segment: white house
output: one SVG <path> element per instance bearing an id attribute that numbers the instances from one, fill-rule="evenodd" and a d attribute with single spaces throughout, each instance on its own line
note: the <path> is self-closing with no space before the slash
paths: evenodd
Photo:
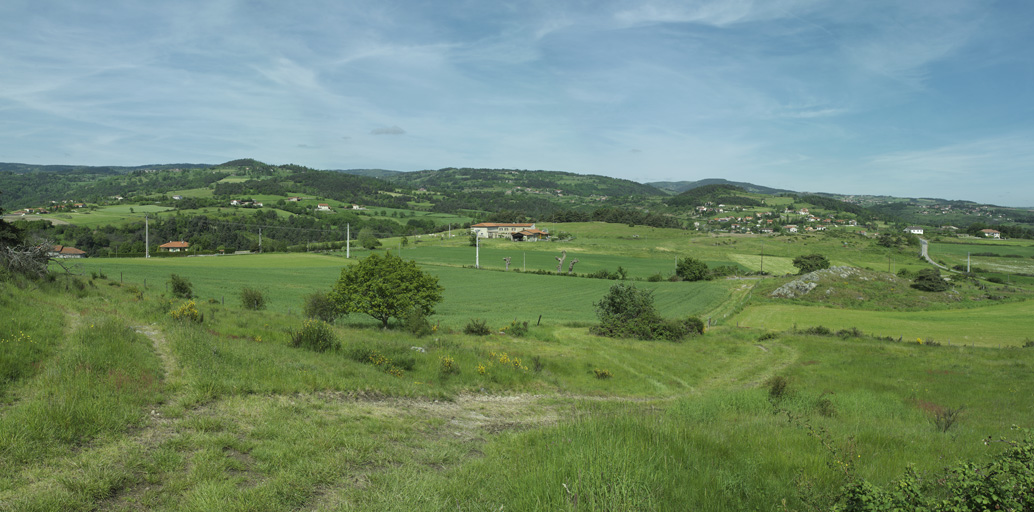
<path id="1" fill-rule="evenodd" d="M 984 229 L 980 231 L 984 237 L 988 238 L 1001 239 L 1001 234 L 999 231 L 992 229 Z"/>
<path id="2" fill-rule="evenodd" d="M 471 226 L 471 232 L 476 234 L 480 238 L 502 238 L 500 237 L 512 238 L 512 235 L 518 232 L 535 229 L 535 223 L 479 223 Z"/>
<path id="3" fill-rule="evenodd" d="M 923 235 L 925 230 L 921 227 L 915 226 L 911 226 L 907 228 L 906 227 L 905 232 L 912 234 L 919 235 Z"/>
<path id="4" fill-rule="evenodd" d="M 329 204 L 325 203 L 319 203 L 317 206 L 316 210 L 319 211 L 331 211 Z"/>

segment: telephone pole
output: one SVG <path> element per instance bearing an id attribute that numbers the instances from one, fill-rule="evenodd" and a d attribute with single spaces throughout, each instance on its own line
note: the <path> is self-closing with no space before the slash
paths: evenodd
<path id="1" fill-rule="evenodd" d="M 145 214 L 145 258 L 149 258 L 149 221 L 148 216 L 149 215 Z"/>

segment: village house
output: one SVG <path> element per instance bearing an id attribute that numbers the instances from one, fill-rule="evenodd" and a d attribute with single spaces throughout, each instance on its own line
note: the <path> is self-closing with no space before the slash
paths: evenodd
<path id="1" fill-rule="evenodd" d="M 78 258 L 85 257 L 86 252 L 73 247 L 60 245 L 54 245 L 48 255 L 49 257 L 61 259 Z"/>
<path id="2" fill-rule="evenodd" d="M 783 230 L 789 233 L 797 233 L 799 228 L 795 225 L 785 225 L 784 227 L 783 225 Z"/>
<path id="3" fill-rule="evenodd" d="M 316 211 L 332 211 L 328 203 L 319 203 L 316 208 Z"/>
<path id="4" fill-rule="evenodd" d="M 982 229 L 981 232 L 985 238 L 990 238 L 999 239 L 1001 238 L 1001 234 L 999 231 L 992 229 Z"/>
<path id="5" fill-rule="evenodd" d="M 160 245 L 159 248 L 167 252 L 177 252 L 186 251 L 189 247 L 189 243 L 182 241 L 170 241 L 170 242 Z"/>
<path id="6" fill-rule="evenodd" d="M 522 231 L 536 229 L 534 223 L 479 223 L 471 226 L 471 232 L 475 234 L 480 238 L 513 238 L 513 234 Z"/>
<path id="7" fill-rule="evenodd" d="M 543 231 L 536 229 L 526 229 L 512 234 L 511 237 L 514 241 L 539 241 L 548 238 L 548 232 Z"/>
<path id="8" fill-rule="evenodd" d="M 904 231 L 911 234 L 919 235 L 923 235 L 924 234 L 924 230 L 922 227 L 914 226 L 910 226 Z"/>

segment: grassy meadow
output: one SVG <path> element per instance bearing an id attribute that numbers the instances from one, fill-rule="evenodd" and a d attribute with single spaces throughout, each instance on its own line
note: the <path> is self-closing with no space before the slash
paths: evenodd
<path id="1" fill-rule="evenodd" d="M 910 467 L 932 481 L 952 462 L 986 460 L 1006 448 L 985 438 L 1018 439 L 1034 419 L 1034 349 L 1022 346 L 1034 324 L 1019 287 L 1011 299 L 912 311 L 824 307 L 757 296 L 791 277 L 774 277 L 690 282 L 646 281 L 653 274 L 670 275 L 680 254 L 749 270 L 762 264 L 776 274 L 794 272 L 792 258 L 817 251 L 833 261 L 883 271 L 891 263 L 921 266 L 910 252 L 875 247 L 860 238 L 816 236 L 759 238 L 695 236 L 683 231 L 588 223 L 538 226 L 575 233 L 573 242 L 516 244 L 490 240 L 481 249 L 482 270 L 472 269 L 474 251 L 463 239 L 411 242 L 400 254 L 438 277 L 445 290 L 431 334 L 420 337 L 353 314 L 330 327 L 339 348 L 320 353 L 291 345 L 302 324 L 301 301 L 312 291 L 329 289 L 343 267 L 368 254 L 286 254 L 140 259 L 96 258 L 74 262 L 78 276 L 39 282 L 0 280 L 0 510 L 827 510 L 840 487 L 859 478 L 889 486 Z M 625 268 L 636 287 L 650 288 L 662 316 L 710 316 L 716 325 L 681 343 L 611 339 L 592 335 L 593 306 L 617 281 L 532 273 L 554 269 L 561 250 L 579 273 Z M 169 295 L 165 284 L 173 272 L 192 281 L 201 323 L 176 320 L 169 314 L 186 303 Z M 236 294 L 244 286 L 260 289 L 269 303 L 262 312 L 243 309 Z M 462 331 L 473 317 L 487 320 L 494 334 L 474 337 Z M 525 337 L 497 332 L 515 319 L 531 323 Z M 816 325 L 855 332 L 827 335 L 801 332 Z M 963 411 L 947 428 L 937 420 L 952 409 Z M 511 271 L 503 271 L 502 257 L 511 257 Z"/>

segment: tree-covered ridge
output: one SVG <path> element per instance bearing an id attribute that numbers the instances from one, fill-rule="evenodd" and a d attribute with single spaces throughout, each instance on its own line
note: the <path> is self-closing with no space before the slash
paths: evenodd
<path id="1" fill-rule="evenodd" d="M 866 208 L 829 197 L 811 194 L 813 195 L 803 195 L 798 198 L 799 201 L 810 204 L 816 207 L 835 212 L 845 212 L 854 214 L 862 218 L 869 218 L 873 216 L 873 212 Z"/>
<path id="2" fill-rule="evenodd" d="M 711 185 L 730 185 L 738 187 L 747 192 L 758 194 L 772 195 L 784 193 L 794 193 L 793 191 L 785 189 L 779 189 L 746 182 L 730 181 L 725 179 L 713 178 L 709 178 L 696 181 L 683 181 L 673 182 L 667 181 L 646 183 L 649 185 L 669 192 L 673 194 L 679 194 L 694 189 Z"/>
<path id="3" fill-rule="evenodd" d="M 712 184 L 688 190 L 665 201 L 671 207 L 695 207 L 710 204 L 719 204 L 743 206 L 760 206 L 764 204 L 761 200 L 748 196 L 746 191 L 738 186 L 726 184 Z"/>
<path id="4" fill-rule="evenodd" d="M 0 188 L 4 193 L 0 200 L 7 209 L 45 206 L 54 201 L 70 200 L 92 202 L 106 201 L 115 196 L 124 196 L 162 194 L 167 191 L 206 187 L 226 177 L 228 173 L 214 172 L 206 168 L 178 170 L 134 170 L 127 173 L 115 173 L 105 168 L 87 168 L 76 170 L 20 173 L 0 172 Z"/>
<path id="5" fill-rule="evenodd" d="M 461 187 L 468 190 L 501 191 L 521 192 L 533 194 L 589 196 L 663 196 L 663 192 L 653 187 L 628 180 L 596 175 L 586 175 L 557 171 L 498 169 L 445 168 L 437 170 L 429 170 L 404 173 L 393 176 L 391 180 L 396 183 L 404 184 L 411 188 L 445 189 Z"/>

